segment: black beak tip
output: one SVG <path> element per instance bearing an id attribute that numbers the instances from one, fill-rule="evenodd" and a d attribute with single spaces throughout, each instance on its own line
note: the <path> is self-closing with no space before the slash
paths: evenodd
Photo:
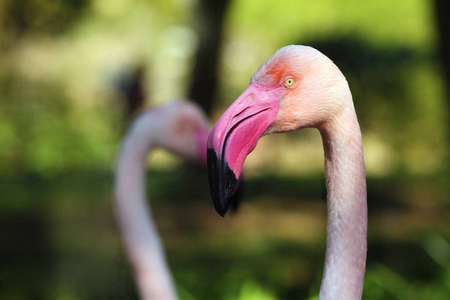
<path id="1" fill-rule="evenodd" d="M 228 206 L 227 208 L 226 205 L 222 207 L 222 206 L 215 204 L 218 202 L 214 201 L 214 205 L 217 212 L 221 217 L 225 217 L 226 214 L 228 210 Z"/>
<path id="2" fill-rule="evenodd" d="M 207 160 L 208 174 L 211 194 L 214 206 L 219 215 L 221 215 L 223 218 L 229 209 L 235 186 L 236 186 L 237 180 L 235 175 L 233 171 L 229 168 L 228 164 L 218 157 L 214 149 L 208 147 L 207 152 Z"/>
<path id="3" fill-rule="evenodd" d="M 231 201 L 231 194 L 230 196 L 219 193 L 221 192 L 217 192 L 212 195 L 213 199 L 213 203 L 215 208 L 217 212 L 220 216 L 225 217 L 225 216 L 228 211 L 230 207 Z M 213 193 L 212 189 L 213 189 L 211 186 L 211 192 Z"/>

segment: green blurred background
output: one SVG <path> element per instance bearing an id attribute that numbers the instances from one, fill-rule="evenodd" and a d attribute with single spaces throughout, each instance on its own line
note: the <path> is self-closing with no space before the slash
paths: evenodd
<path id="1" fill-rule="evenodd" d="M 246 87 L 254 71 L 279 48 L 288 44 L 302 44 L 314 46 L 335 61 L 349 81 L 363 133 L 368 180 L 369 224 L 369 249 L 363 299 L 450 299 L 449 125 L 448 32 L 449 8 L 445 1 L 410 0 L 406 1 L 362 1 L 352 0 L 296 1 L 118 0 L 1 0 L 0 5 L 0 299 L 138 299 L 131 271 L 126 260 L 112 213 L 112 181 L 114 164 L 120 141 L 137 107 L 157 105 L 169 100 L 190 97 L 200 103 L 210 115 L 213 122 Z M 150 158 L 147 184 L 155 218 L 162 235 L 181 299 L 306 299 L 317 297 L 322 274 L 326 232 L 326 202 L 321 139 L 317 131 L 308 129 L 300 132 L 264 137 L 246 162 L 247 172 L 242 205 L 238 213 L 222 219 L 215 212 L 210 199 L 205 170 L 200 166 L 188 163 L 162 151 L 156 151 Z"/>

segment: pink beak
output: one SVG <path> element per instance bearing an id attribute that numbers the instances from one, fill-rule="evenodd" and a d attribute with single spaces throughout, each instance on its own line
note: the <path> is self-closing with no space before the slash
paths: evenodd
<path id="1" fill-rule="evenodd" d="M 246 157 L 256 146 L 259 139 L 268 127 L 275 121 L 278 109 L 280 96 L 284 90 L 279 87 L 267 87 L 252 83 L 232 105 L 228 108 L 215 125 L 209 135 L 207 143 L 207 160 L 210 188 L 215 208 L 220 215 L 224 216 L 228 210 L 230 205 L 230 200 L 233 194 L 243 166 Z"/>

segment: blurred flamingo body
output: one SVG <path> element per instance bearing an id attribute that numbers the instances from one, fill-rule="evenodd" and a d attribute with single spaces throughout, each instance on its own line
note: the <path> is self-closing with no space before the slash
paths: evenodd
<path id="1" fill-rule="evenodd" d="M 151 210 L 146 200 L 144 179 L 147 154 L 156 147 L 160 147 L 186 158 L 192 158 L 205 160 L 206 150 L 206 139 L 209 132 L 209 124 L 206 117 L 197 106 L 188 102 L 173 102 L 151 110 L 146 110 L 137 117 L 133 123 L 123 142 L 117 163 L 115 181 L 115 207 L 117 220 L 122 233 L 124 244 L 128 258 L 133 268 L 139 291 L 142 299 L 172 300 L 177 298 L 176 290 L 166 260 L 163 247 L 156 228 L 151 216 Z"/>
<path id="2" fill-rule="evenodd" d="M 291 131 L 304 128 L 315 127 L 320 131 L 324 146 L 328 209 L 327 242 L 324 270 L 319 299 L 361 299 L 364 279 L 367 247 L 367 211 L 365 170 L 361 134 L 354 107 L 350 90 L 344 76 L 331 60 L 314 48 L 302 46 L 287 46 L 279 50 L 255 72 L 248 87 L 242 94 L 226 111 L 213 128 L 208 139 L 208 169 L 213 200 L 216 209 L 222 216 L 227 212 L 229 205 L 229 192 L 240 175 L 245 158 L 256 146 L 258 139 L 264 135 Z"/>

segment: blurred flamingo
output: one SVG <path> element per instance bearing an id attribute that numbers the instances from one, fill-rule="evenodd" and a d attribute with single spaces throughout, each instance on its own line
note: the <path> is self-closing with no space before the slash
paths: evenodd
<path id="1" fill-rule="evenodd" d="M 154 109 L 146 110 L 137 116 L 123 141 L 116 168 L 115 187 L 115 207 L 117 219 L 122 235 L 126 251 L 134 272 L 140 294 L 143 299 L 178 299 L 171 274 L 166 261 L 163 247 L 151 215 L 151 210 L 146 200 L 144 179 L 147 154 L 154 148 L 160 147 L 187 159 L 200 159 L 205 160 L 206 152 L 206 139 L 209 132 L 209 124 L 207 118 L 197 106 L 188 102 L 173 102 Z"/>
<path id="2" fill-rule="evenodd" d="M 361 134 L 350 91 L 346 79 L 334 63 L 327 57 L 314 48 L 303 46 L 287 46 L 279 50 L 253 74 L 249 87 L 243 93 L 226 111 L 215 125 L 208 138 L 208 169 L 212 197 L 216 209 L 220 215 L 224 216 L 230 205 L 229 197 L 240 175 L 245 158 L 255 148 L 259 138 L 270 133 L 285 132 L 311 127 L 317 128 L 321 134 L 324 148 L 327 191 L 328 211 L 327 242 L 324 271 L 319 295 L 319 299 L 360 299 L 362 295 L 367 247 L 367 211 L 365 170 Z"/>

